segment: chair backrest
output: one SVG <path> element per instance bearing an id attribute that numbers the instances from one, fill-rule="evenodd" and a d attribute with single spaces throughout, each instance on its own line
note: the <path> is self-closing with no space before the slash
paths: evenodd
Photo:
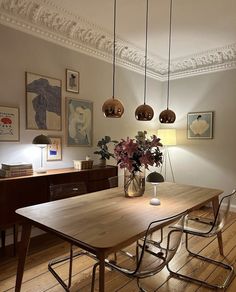
<path id="1" fill-rule="evenodd" d="M 53 185 L 51 184 L 49 188 L 50 188 L 50 200 L 52 201 L 66 198 L 84 194 L 87 193 L 87 188 L 85 182 L 81 181 L 82 182 L 76 182 L 59 184 Z"/>
<path id="2" fill-rule="evenodd" d="M 113 188 L 118 186 L 118 176 L 112 176 L 114 177 L 109 177 L 108 180 L 110 189 L 111 188 Z"/>
<path id="3" fill-rule="evenodd" d="M 170 261 L 174 256 L 177 251 L 179 246 L 181 242 L 181 238 L 183 233 L 184 221 L 187 211 L 171 217 L 170 217 L 152 222 L 148 227 L 144 237 L 141 252 L 137 264 L 136 268 L 132 275 L 139 278 L 143 278 L 154 275 L 163 269 Z M 149 234 L 154 230 L 155 230 L 155 226 L 164 224 L 164 225 L 168 224 L 172 224 L 178 220 L 178 225 L 182 228 L 177 230 L 175 229 L 170 229 L 169 233 L 168 233 L 166 246 L 157 252 L 158 253 L 152 252 L 147 252 L 148 238 Z M 150 255 L 154 256 L 155 262 L 150 265 L 143 264 L 145 256 L 146 253 L 150 259 Z"/>
<path id="4" fill-rule="evenodd" d="M 236 190 L 234 189 L 231 194 L 224 196 L 220 201 L 218 209 L 216 214 L 215 219 L 209 232 L 210 233 L 214 233 L 214 234 L 220 231 L 224 226 L 226 222 L 229 215 L 230 207 L 233 196 L 236 194 Z"/>

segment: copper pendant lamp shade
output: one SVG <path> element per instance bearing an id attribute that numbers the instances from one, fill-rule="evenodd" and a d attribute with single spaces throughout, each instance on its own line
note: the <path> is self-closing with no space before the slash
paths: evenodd
<path id="1" fill-rule="evenodd" d="M 174 123 L 176 118 L 176 117 L 175 113 L 171 110 L 169 109 L 165 109 L 167 110 L 162 111 L 159 116 L 159 121 L 162 123 Z"/>
<path id="2" fill-rule="evenodd" d="M 154 116 L 154 112 L 151 106 L 147 105 L 146 102 L 146 93 L 147 75 L 147 50 L 148 42 L 147 38 L 148 34 L 148 10 L 149 12 L 148 1 L 150 0 L 147 0 L 146 9 L 146 28 L 145 47 L 145 69 L 144 88 L 144 104 L 137 107 L 135 112 L 135 116 L 138 121 L 148 121 L 152 120 L 153 116 Z"/>
<path id="3" fill-rule="evenodd" d="M 170 83 L 170 68 L 171 50 L 171 44 L 172 26 L 172 0 L 170 0 L 170 16 L 169 21 L 170 19 L 169 30 L 169 45 L 168 64 L 168 72 L 167 91 L 167 109 L 161 112 L 159 116 L 159 119 L 160 123 L 164 123 L 165 124 L 170 123 L 174 123 L 176 118 L 176 117 L 175 113 L 171 110 L 169 108 L 169 101 Z"/>
<path id="4" fill-rule="evenodd" d="M 138 107 L 135 112 L 135 116 L 137 120 L 144 121 L 148 121 L 152 120 L 153 116 L 154 116 L 154 112 L 151 106 L 145 104 L 138 106 Z"/>
<path id="5" fill-rule="evenodd" d="M 124 109 L 123 105 L 119 99 L 113 98 L 109 98 L 111 99 L 106 100 L 103 105 L 102 107 L 102 111 L 104 112 L 105 117 L 112 118 L 119 118 L 123 115 L 124 111 Z"/>
<path id="6" fill-rule="evenodd" d="M 113 50 L 113 91 L 112 98 L 109 99 L 105 101 L 102 107 L 102 111 L 103 111 L 105 117 L 110 118 L 119 118 L 123 115 L 124 111 L 124 107 L 122 103 L 119 99 L 115 98 L 115 73 L 116 65 L 115 67 L 116 55 L 116 0 L 114 0 L 114 28 L 113 26 L 114 31 Z"/>

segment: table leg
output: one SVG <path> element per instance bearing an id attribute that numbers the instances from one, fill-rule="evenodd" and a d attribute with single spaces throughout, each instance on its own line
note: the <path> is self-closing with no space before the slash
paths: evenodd
<path id="1" fill-rule="evenodd" d="M 22 281 L 24 270 L 25 262 L 29 245 L 30 241 L 31 228 L 31 224 L 27 222 L 24 222 L 22 226 L 22 230 L 21 241 L 19 245 L 19 255 L 17 271 L 16 284 L 15 288 L 15 292 L 20 292 L 21 288 Z"/>
<path id="2" fill-rule="evenodd" d="M 99 257 L 99 292 L 104 292 L 105 290 L 105 257 L 103 256 L 101 257 Z"/>
<path id="3" fill-rule="evenodd" d="M 220 230 L 217 234 L 218 242 L 219 250 L 221 255 L 224 255 L 223 248 L 222 232 Z M 219 197 L 215 197 L 212 201 L 213 210 L 215 217 L 219 206 Z"/>

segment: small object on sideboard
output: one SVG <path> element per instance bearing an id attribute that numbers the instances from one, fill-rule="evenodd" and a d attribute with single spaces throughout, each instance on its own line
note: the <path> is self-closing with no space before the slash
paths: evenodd
<path id="1" fill-rule="evenodd" d="M 80 170 L 87 169 L 91 169 L 93 166 L 93 160 L 73 160 L 74 164 L 74 168 Z"/>
<path id="2" fill-rule="evenodd" d="M 31 163 L 26 163 L 8 164 L 2 163 L 2 167 L 0 170 L 0 177 L 11 177 L 26 176 L 31 175 L 33 174 L 33 170 L 32 165 Z"/>

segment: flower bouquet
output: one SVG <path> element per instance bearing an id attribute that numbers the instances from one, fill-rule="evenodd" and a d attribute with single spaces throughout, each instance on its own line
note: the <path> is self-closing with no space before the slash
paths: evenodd
<path id="1" fill-rule="evenodd" d="M 149 166 L 160 166 L 162 163 L 162 153 L 159 149 L 162 145 L 159 138 L 154 135 L 149 139 L 146 138 L 147 131 L 139 131 L 134 140 L 129 138 L 128 136 L 126 140 L 123 139 L 115 146 L 114 153 L 117 163 L 120 167 L 125 169 L 124 183 L 125 195 L 129 197 L 133 197 L 143 195 L 145 188 L 145 169 L 148 169 Z"/>

